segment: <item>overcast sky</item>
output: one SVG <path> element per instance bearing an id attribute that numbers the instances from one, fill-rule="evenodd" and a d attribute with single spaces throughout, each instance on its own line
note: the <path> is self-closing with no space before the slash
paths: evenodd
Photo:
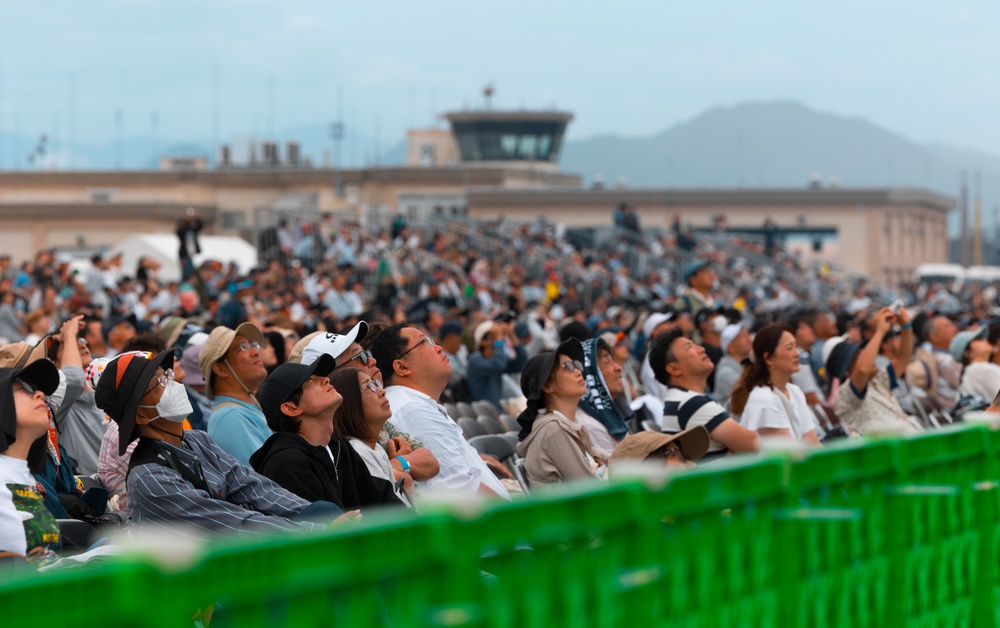
<path id="1" fill-rule="evenodd" d="M 903 0 L 818 2 L 766 0 L 721 2 L 508 0 L 504 2 L 434 1 L 111 0 L 26 2 L 0 0 L 0 131 L 68 136 L 71 126 L 78 142 L 113 142 L 116 111 L 122 110 L 124 136 L 149 136 L 155 113 L 161 138 L 210 140 L 213 136 L 213 73 L 218 68 L 221 141 L 335 120 L 338 88 L 343 90 L 345 119 L 368 133 L 378 133 L 386 147 L 402 140 L 406 127 L 432 125 L 435 112 L 481 104 L 481 87 L 491 80 L 496 85 L 496 107 L 560 107 L 574 112 L 571 139 L 603 134 L 650 135 L 713 106 L 789 98 L 824 111 L 864 118 L 920 142 L 939 142 L 1000 153 L 1000 2 L 915 3 Z M 268 106 L 268 77 L 273 83 L 273 109 Z"/>

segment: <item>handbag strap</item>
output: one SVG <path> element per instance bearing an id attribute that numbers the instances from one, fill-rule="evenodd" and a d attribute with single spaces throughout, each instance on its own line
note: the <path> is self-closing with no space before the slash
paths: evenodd
<path id="1" fill-rule="evenodd" d="M 797 428 L 795 414 L 792 409 L 790 401 L 785 395 L 776 389 L 774 391 L 779 399 L 785 411 L 786 415 L 789 420 L 790 429 L 796 441 L 801 440 L 801 436 L 798 432 Z"/>

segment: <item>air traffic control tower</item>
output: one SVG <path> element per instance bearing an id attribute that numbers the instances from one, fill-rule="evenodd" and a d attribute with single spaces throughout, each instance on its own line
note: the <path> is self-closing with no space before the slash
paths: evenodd
<path id="1" fill-rule="evenodd" d="M 413 165 L 487 165 L 495 167 L 527 167 L 535 169 L 556 171 L 566 127 L 573 117 L 571 113 L 552 110 L 493 110 L 488 103 L 486 109 L 449 112 L 442 116 L 450 123 L 450 130 L 417 130 L 409 132 L 408 164 Z"/>
<path id="2" fill-rule="evenodd" d="M 555 167 L 558 161 L 567 124 L 572 120 L 572 115 L 566 112 L 548 111 L 500 111 L 484 110 L 447 113 L 445 117 L 449 122 L 463 162 L 532 162 L 536 165 L 548 163 Z"/>

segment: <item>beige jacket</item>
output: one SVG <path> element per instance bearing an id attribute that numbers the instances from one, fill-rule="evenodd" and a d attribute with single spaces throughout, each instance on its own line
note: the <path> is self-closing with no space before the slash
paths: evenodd
<path id="1" fill-rule="evenodd" d="M 529 482 L 532 486 L 566 481 L 583 478 L 596 479 L 595 471 L 597 467 L 594 454 L 585 427 L 568 419 L 558 412 L 549 412 L 543 409 L 539 413 L 528 436 L 516 446 L 517 453 L 526 459 L 525 468 Z"/>

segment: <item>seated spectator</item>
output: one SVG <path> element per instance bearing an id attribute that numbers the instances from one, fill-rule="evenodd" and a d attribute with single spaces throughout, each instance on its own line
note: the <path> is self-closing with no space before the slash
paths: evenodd
<path id="1" fill-rule="evenodd" d="M 60 547 L 60 532 L 56 520 L 46 507 L 28 463 L 35 442 L 44 442 L 49 429 L 49 412 L 45 396 L 53 393 L 60 382 L 58 370 L 50 361 L 41 358 L 22 368 L 0 368 L 0 555 L 8 553 L 24 557 L 33 565 L 43 566 L 57 559 L 53 549 Z"/>
<path id="2" fill-rule="evenodd" d="M 263 333 L 264 342 L 261 347 L 261 359 L 268 373 L 272 373 L 279 365 L 285 363 L 285 338 L 279 331 L 269 331 Z"/>
<path id="3" fill-rule="evenodd" d="M 205 396 L 214 401 L 212 413 L 208 420 L 208 433 L 218 446 L 244 464 L 248 463 L 251 455 L 262 446 L 271 433 L 254 394 L 268 374 L 260 357 L 260 345 L 263 339 L 260 330 L 251 323 L 242 323 L 234 330 L 220 326 L 212 330 L 199 355 L 199 369 L 206 381 Z"/>
<path id="4" fill-rule="evenodd" d="M 584 377 L 588 391 L 580 401 L 575 419 L 586 428 L 594 447 L 604 452 L 605 459 L 622 439 L 631 431 L 635 431 L 635 416 L 627 404 L 624 394 L 625 390 L 621 367 L 615 360 L 611 348 L 602 337 L 590 339 L 581 344 L 584 354 Z"/>
<path id="5" fill-rule="evenodd" d="M 812 414 L 802 390 L 791 381 L 792 375 L 800 369 L 800 355 L 796 340 L 790 328 L 771 323 L 758 331 L 753 342 L 754 360 L 752 365 L 746 369 L 733 390 L 731 406 L 733 412 L 741 417 L 741 424 L 744 428 L 756 431 L 762 436 L 774 436 L 787 438 L 813 445 L 819 445 Z M 810 369 L 807 362 L 805 368 Z"/>
<path id="6" fill-rule="evenodd" d="M 990 343 L 988 337 L 989 327 L 982 327 L 976 330 L 959 332 L 952 341 L 950 350 L 953 358 L 963 366 L 962 378 L 958 391 L 958 398 L 971 395 L 991 401 L 1000 390 L 1000 366 L 991 362 L 993 354 L 997 352 L 996 347 Z"/>
<path id="7" fill-rule="evenodd" d="M 96 408 L 93 389 L 86 384 L 84 372 L 92 360 L 87 343 L 77 335 L 82 325 L 83 316 L 78 316 L 68 320 L 61 326 L 60 333 L 52 337 L 52 345 L 49 350 L 57 366 L 65 375 L 67 382 L 66 388 L 67 394 L 53 417 L 59 432 L 59 443 L 64 446 L 73 464 L 75 475 L 91 476 L 97 473 L 100 448 L 106 429 L 103 412 Z M 76 351 L 63 344 L 75 342 Z"/>
<path id="8" fill-rule="evenodd" d="M 679 328 L 655 339 L 649 353 L 649 363 L 660 383 L 667 388 L 663 409 L 662 432 L 677 433 L 697 425 L 704 425 L 711 435 L 709 450 L 704 459 L 708 461 L 729 453 L 755 452 L 759 450 L 759 437 L 757 433 L 741 426 L 724 408 L 705 393 L 708 377 L 714 367 L 703 349 L 681 333 Z"/>
<path id="9" fill-rule="evenodd" d="M 668 434 L 647 430 L 628 435 L 615 449 L 608 462 L 609 476 L 625 461 L 653 462 L 673 468 L 686 468 L 696 466 L 696 462 L 702 458 L 708 450 L 710 438 L 706 429 L 699 425 L 675 434 Z"/>
<path id="10" fill-rule="evenodd" d="M 907 381 L 923 388 L 939 407 L 944 409 L 951 408 L 956 400 L 956 393 L 961 381 L 961 364 L 954 359 L 950 352 L 950 345 L 958 330 L 954 322 L 946 316 L 938 315 L 928 319 L 924 325 L 922 336 L 925 340 L 917 349 L 914 361 L 907 372 Z M 915 377 L 921 369 L 923 377 Z"/>
<path id="11" fill-rule="evenodd" d="M 390 440 L 388 452 L 378 444 L 378 435 L 393 412 L 380 381 L 357 369 L 345 368 L 335 371 L 331 377 L 332 385 L 342 394 L 344 401 L 334 415 L 334 423 L 337 433 L 346 439 L 363 461 L 372 477 L 382 479 L 395 490 L 396 497 L 409 506 L 409 495 L 414 487 L 412 477 L 405 473 L 397 480 L 390 462 L 396 455 L 395 441 Z"/>
<path id="12" fill-rule="evenodd" d="M 181 424 L 190 410 L 190 404 L 182 386 L 172 381 L 173 352 L 166 351 L 150 359 L 127 353 L 109 362 L 99 380 L 96 392 L 96 402 L 117 424 L 119 432 L 119 454 L 124 454 L 129 444 L 138 437 L 139 443 L 131 456 L 127 478 L 130 520 L 138 525 L 183 523 L 203 532 L 270 535 L 289 530 L 322 529 L 330 518 L 341 513 L 340 507 L 324 502 L 309 503 L 254 472 L 218 447 L 206 433 L 195 430 L 183 431 Z M 306 519 L 320 520 L 324 523 L 312 523 Z"/>
<path id="13" fill-rule="evenodd" d="M 721 348 L 724 354 L 715 370 L 715 386 L 713 390 L 713 398 L 726 408 L 731 410 L 730 403 L 731 392 L 736 383 L 742 375 L 744 369 L 743 362 L 748 359 L 752 348 L 752 339 L 749 332 L 743 324 L 731 324 L 724 329 L 721 335 Z"/>
<path id="14" fill-rule="evenodd" d="M 183 382 L 193 409 L 188 419 L 193 429 L 206 430 L 208 418 L 212 415 L 212 401 L 205 396 L 206 382 L 199 368 L 199 358 L 202 349 L 202 345 L 190 345 L 184 349 L 179 360 L 176 365 L 183 369 L 185 376 Z"/>
<path id="15" fill-rule="evenodd" d="M 134 314 L 126 316 L 113 316 L 104 321 L 102 328 L 104 337 L 107 345 L 107 352 L 101 357 L 113 357 L 126 350 L 125 346 L 136 334 L 136 318 Z"/>
<path id="16" fill-rule="evenodd" d="M 824 347 L 826 370 L 830 383 L 834 409 L 837 415 L 850 430 L 862 434 L 881 431 L 914 432 L 919 430 L 902 409 L 893 392 L 897 386 L 896 373 L 909 362 L 913 347 L 913 334 L 906 309 L 895 315 L 886 307 L 875 314 L 875 330 L 861 351 L 858 345 L 841 337 L 827 340 Z M 895 321 L 902 326 L 902 344 L 896 360 L 884 369 L 877 368 L 875 363 L 883 338 Z"/>
<path id="17" fill-rule="evenodd" d="M 517 453 L 526 459 L 525 468 L 531 486 L 583 479 L 594 479 L 603 475 L 605 461 L 593 450 L 586 429 L 575 420 L 577 405 L 588 390 L 583 375 L 584 350 L 578 340 L 572 339 L 563 343 L 553 352 L 542 352 L 530 359 L 522 372 L 521 379 L 522 391 L 528 401 L 527 408 L 516 418 L 522 429 L 518 435 Z"/>
<path id="18" fill-rule="evenodd" d="M 474 401 L 486 400 L 499 409 L 503 384 L 503 374 L 518 373 L 524 366 L 527 358 L 524 350 L 513 331 L 513 322 L 502 322 L 486 321 L 479 324 L 473 332 L 473 343 L 476 349 L 469 357 L 467 367 L 467 379 L 470 395 Z"/>
<path id="19" fill-rule="evenodd" d="M 649 362 L 649 350 L 656 338 L 678 329 L 678 325 L 675 319 L 676 315 L 673 311 L 664 313 L 655 312 L 650 314 L 643 323 L 642 331 L 646 342 L 647 351 L 640 368 L 640 377 L 644 392 L 663 400 L 667 391 L 667 387 L 661 384 Z"/>
<path id="20" fill-rule="evenodd" d="M 382 373 L 387 395 L 393 412 L 393 421 L 399 429 L 418 438 L 430 449 L 440 464 L 440 472 L 426 482 L 429 487 L 462 490 L 467 492 L 510 499 L 507 490 L 469 443 L 465 440 L 461 429 L 437 401 L 448 382 L 451 374 L 450 364 L 443 352 L 431 339 L 417 329 L 396 324 L 385 329 L 375 336 L 370 346 L 371 353 L 383 367 Z"/>
<path id="21" fill-rule="evenodd" d="M 251 464 L 258 473 L 273 480 L 287 490 L 309 501 L 329 501 L 345 509 L 374 507 L 384 505 L 401 505 L 395 493 L 392 480 L 372 476 L 364 458 L 356 453 L 349 442 L 334 432 L 334 417 L 344 399 L 328 378 L 335 361 L 325 354 L 310 365 L 290 364 L 280 365 L 261 385 L 259 395 L 269 425 L 274 432 L 251 458 Z"/>
<path id="22" fill-rule="evenodd" d="M 336 360 L 335 370 L 354 367 L 360 370 L 369 376 L 381 382 L 383 378 L 377 361 L 367 349 L 363 349 L 359 343 L 372 337 L 368 332 L 370 328 L 365 321 L 361 321 L 344 334 L 318 333 L 311 338 L 301 351 L 303 363 L 310 364 L 323 355 L 328 355 Z M 417 439 L 401 431 L 392 424 L 391 420 L 387 420 L 379 434 L 379 445 L 388 452 L 391 441 L 395 452 L 391 459 L 396 481 L 404 479 L 404 473 L 416 481 L 425 481 L 438 474 L 440 467 L 435 455 Z"/>

